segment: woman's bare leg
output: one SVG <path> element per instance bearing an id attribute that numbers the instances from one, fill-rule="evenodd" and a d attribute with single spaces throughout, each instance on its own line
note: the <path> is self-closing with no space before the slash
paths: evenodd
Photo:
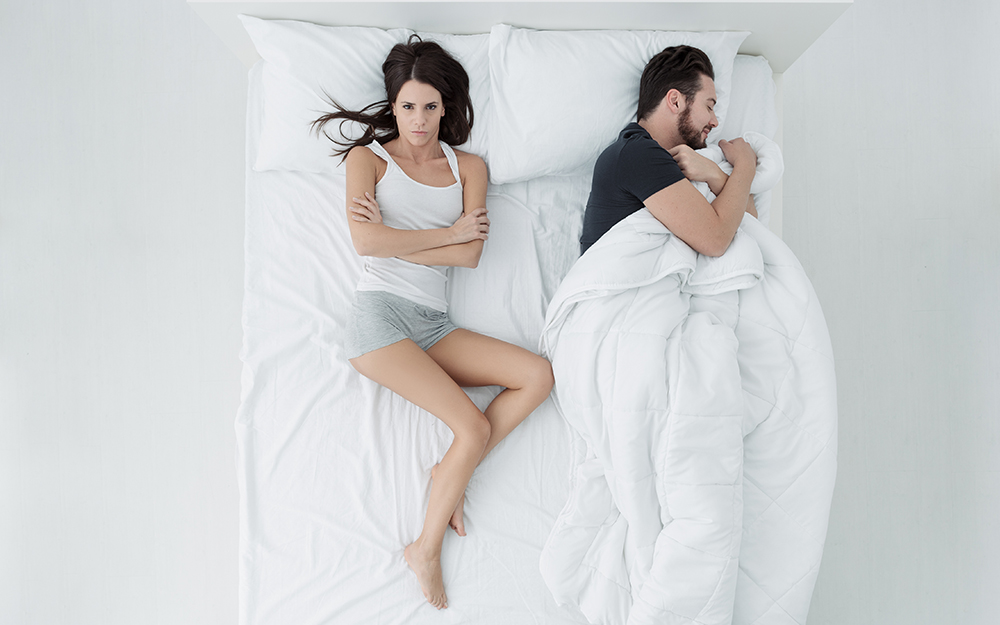
<path id="1" fill-rule="evenodd" d="M 454 380 L 432 359 L 413 342 L 406 339 L 351 360 L 356 370 L 441 419 L 454 433 L 454 441 L 435 470 L 437 479 L 433 482 L 421 535 L 404 550 L 404 557 L 416 574 L 422 590 L 429 603 L 440 609 L 447 607 L 440 562 L 442 542 L 449 521 L 490 438 L 490 423 Z"/>
<path id="2" fill-rule="evenodd" d="M 427 354 L 437 362 L 445 372 L 461 386 L 471 387 L 491 385 L 498 385 L 506 387 L 491 403 L 484 412 L 490 424 L 490 436 L 480 460 L 549 396 L 553 385 L 553 376 L 550 363 L 543 358 L 517 346 L 463 329 L 459 329 L 449 334 L 427 350 Z M 464 492 L 454 511 L 449 524 L 460 536 L 464 536 Z M 432 477 L 436 474 L 438 466 L 432 470 Z"/>
<path id="3" fill-rule="evenodd" d="M 464 508 L 465 494 L 463 493 L 448 523 L 449 526 L 460 536 L 466 536 L 464 525 Z M 438 465 L 436 464 L 431 468 L 432 484 L 436 477 Z"/>

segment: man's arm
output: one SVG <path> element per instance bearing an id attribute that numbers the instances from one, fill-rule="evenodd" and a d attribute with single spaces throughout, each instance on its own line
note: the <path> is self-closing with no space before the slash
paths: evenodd
<path id="1" fill-rule="evenodd" d="M 727 159 L 735 167 L 711 205 L 694 187 L 689 180 L 681 180 L 657 192 L 645 200 L 644 204 L 649 211 L 674 234 L 696 251 L 709 256 L 721 256 L 728 248 L 748 207 L 749 191 L 756 169 L 756 155 L 747 143 L 740 138 L 731 142 L 723 141 L 719 143 Z"/>
<path id="2" fill-rule="evenodd" d="M 729 176 L 713 161 L 699 154 L 687 145 L 680 145 L 668 151 L 675 160 L 686 178 L 693 182 L 705 182 L 713 194 L 718 196 L 724 188 Z M 752 193 L 747 202 L 746 212 L 758 219 L 758 215 Z"/>

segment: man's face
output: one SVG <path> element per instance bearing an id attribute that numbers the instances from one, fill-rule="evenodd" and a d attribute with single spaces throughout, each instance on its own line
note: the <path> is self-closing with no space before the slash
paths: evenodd
<path id="1" fill-rule="evenodd" d="M 678 116 L 678 130 L 684 143 L 693 149 L 700 149 L 706 147 L 706 139 L 712 128 L 718 126 L 718 120 L 714 112 L 716 101 L 716 94 L 714 81 L 703 74 L 701 80 L 701 87 L 692 100 L 685 99 L 685 107 Z"/>

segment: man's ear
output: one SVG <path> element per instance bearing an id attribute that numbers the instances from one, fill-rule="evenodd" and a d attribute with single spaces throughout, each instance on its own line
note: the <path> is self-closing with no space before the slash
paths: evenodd
<path id="1" fill-rule="evenodd" d="M 679 114 L 684 108 L 686 104 L 686 100 L 682 93 L 676 89 L 670 89 L 665 96 L 662 105 L 667 106 L 670 111 L 674 114 Z"/>

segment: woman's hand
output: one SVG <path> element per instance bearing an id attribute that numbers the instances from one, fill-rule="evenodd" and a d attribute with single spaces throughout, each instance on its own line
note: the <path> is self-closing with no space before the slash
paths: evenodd
<path id="1" fill-rule="evenodd" d="M 374 198 L 367 191 L 364 198 L 352 198 L 356 205 L 348 207 L 351 213 L 351 218 L 356 221 L 380 224 L 382 220 L 378 204 Z"/>
<path id="2" fill-rule="evenodd" d="M 453 238 L 453 244 L 460 244 L 475 240 L 481 240 L 485 241 L 488 237 L 490 221 L 487 216 L 487 208 L 477 208 L 468 213 L 463 214 L 449 229 Z"/>

